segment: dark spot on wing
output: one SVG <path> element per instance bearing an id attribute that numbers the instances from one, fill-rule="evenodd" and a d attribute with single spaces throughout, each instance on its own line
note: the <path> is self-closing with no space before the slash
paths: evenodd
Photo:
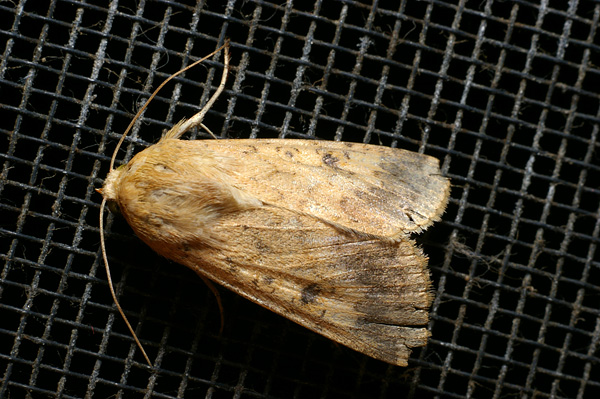
<path id="1" fill-rule="evenodd" d="M 160 173 L 163 172 L 172 173 L 174 172 L 172 168 L 167 165 L 163 163 L 159 163 L 154 166 L 156 172 Z"/>
<path id="2" fill-rule="evenodd" d="M 301 299 L 304 304 L 308 304 L 314 302 L 321 292 L 321 288 L 318 284 L 314 283 L 305 287 L 302 291 L 301 295 Z"/>
<path id="3" fill-rule="evenodd" d="M 255 248 L 261 253 L 266 253 L 271 251 L 271 250 L 270 246 L 263 241 L 258 239 L 256 239 L 254 243 Z"/>
<path id="4" fill-rule="evenodd" d="M 416 162 L 407 159 L 397 160 L 394 163 L 384 159 L 378 164 L 379 168 L 396 178 L 408 182 L 416 178 L 421 178 L 426 177 L 425 172 L 427 165 L 422 159 L 418 158 Z M 389 175 L 387 179 L 391 178 Z"/>
<path id="5" fill-rule="evenodd" d="M 263 277 L 263 283 L 266 285 L 270 285 L 274 282 L 274 278 L 267 276 L 265 277 Z"/>
<path id="6" fill-rule="evenodd" d="M 337 167 L 337 165 L 336 165 L 339 161 L 340 160 L 336 157 L 330 154 L 326 154 L 322 157 L 322 161 L 325 165 L 333 167 Z"/>

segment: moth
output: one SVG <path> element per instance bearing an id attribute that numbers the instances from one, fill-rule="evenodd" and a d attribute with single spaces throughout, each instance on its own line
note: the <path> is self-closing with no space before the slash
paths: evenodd
<path id="1" fill-rule="evenodd" d="M 448 202 L 450 182 L 440 172 L 438 160 L 429 156 L 399 149 L 356 143 L 281 139 L 181 140 L 181 136 L 192 127 L 201 125 L 205 113 L 223 89 L 229 61 L 228 48 L 226 44 L 222 83 L 207 105 L 190 120 L 178 123 L 157 143 L 138 153 L 125 165 L 110 171 L 101 190 L 104 202 L 114 202 L 139 238 L 160 255 L 190 268 L 202 277 L 215 282 L 258 304 L 333 340 L 372 357 L 395 365 L 406 366 L 412 348 L 425 345 L 430 334 L 426 328 L 432 297 L 426 257 L 409 235 L 423 231 L 440 218 Z"/>

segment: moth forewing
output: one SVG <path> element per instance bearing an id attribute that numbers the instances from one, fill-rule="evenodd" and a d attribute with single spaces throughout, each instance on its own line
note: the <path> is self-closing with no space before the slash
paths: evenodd
<path id="1" fill-rule="evenodd" d="M 445 208 L 449 192 L 449 181 L 441 175 L 438 160 L 432 157 L 399 149 L 355 143 L 297 140 L 215 140 L 189 141 L 185 156 L 198 159 L 204 156 L 221 160 L 220 168 L 228 171 L 228 183 L 264 202 L 307 213 L 347 228 L 382 237 L 401 238 L 404 233 L 420 232 L 439 219 Z M 176 142 L 165 140 L 161 148 L 165 155 L 180 145 Z"/>

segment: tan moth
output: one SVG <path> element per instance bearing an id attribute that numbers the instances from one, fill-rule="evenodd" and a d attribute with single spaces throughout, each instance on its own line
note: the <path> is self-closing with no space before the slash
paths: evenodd
<path id="1" fill-rule="evenodd" d="M 450 182 L 440 174 L 438 159 L 421 154 L 382 146 L 340 142 L 276 139 L 209 140 L 180 140 L 181 136 L 192 127 L 203 126 L 202 118 L 224 88 L 229 62 L 229 51 L 226 43 L 224 69 L 221 84 L 206 106 L 189 120 L 178 123 L 157 143 L 138 153 L 125 165 L 111 169 L 101 190 L 103 202 L 114 201 L 139 238 L 162 256 L 189 267 L 205 279 L 219 283 L 244 297 L 333 340 L 372 357 L 395 365 L 406 366 L 411 348 L 425 345 L 430 334 L 425 327 L 432 298 L 426 257 L 408 235 L 422 231 L 440 218 L 448 202 Z M 107 263 L 103 237 L 103 255 Z"/>

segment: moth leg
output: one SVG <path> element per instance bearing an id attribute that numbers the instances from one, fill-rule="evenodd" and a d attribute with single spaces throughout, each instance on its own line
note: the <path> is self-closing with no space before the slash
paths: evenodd
<path id="1" fill-rule="evenodd" d="M 205 130 L 215 139 L 217 139 L 217 138 L 213 132 L 205 125 L 202 123 L 200 123 L 200 126 Z"/>
<path id="2" fill-rule="evenodd" d="M 202 109 L 188 120 L 173 127 L 164 138 L 170 138 L 177 139 L 190 129 L 198 125 L 206 128 L 202 123 L 203 120 L 206 114 L 223 91 L 225 86 L 229 69 L 230 54 L 229 53 L 229 40 L 227 40 L 223 47 L 224 49 L 224 65 L 223 72 L 219 86 L 213 95 Z M 214 138 L 214 134 L 207 129 L 207 130 Z"/>
<path id="3" fill-rule="evenodd" d="M 217 302 L 218 307 L 220 311 L 221 320 L 220 329 L 219 333 L 222 334 L 224 329 L 224 307 L 223 307 L 220 294 L 218 290 L 211 280 L 206 277 L 199 272 L 196 272 L 198 276 L 199 276 L 212 292 Z"/>

